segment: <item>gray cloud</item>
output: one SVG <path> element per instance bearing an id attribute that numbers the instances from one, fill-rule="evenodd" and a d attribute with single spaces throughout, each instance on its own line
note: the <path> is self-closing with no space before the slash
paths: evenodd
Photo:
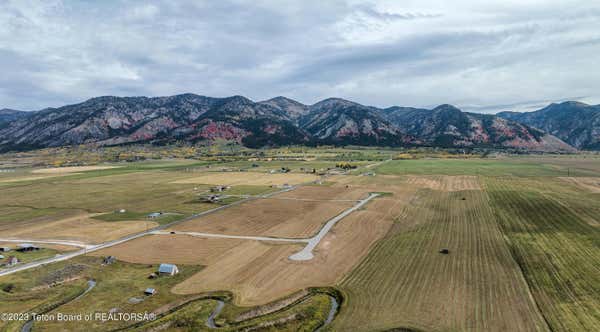
<path id="1" fill-rule="evenodd" d="M 434 1 L 275 1 L 177 1 L 159 0 L 142 2 L 119 0 L 103 1 L 9 0 L 0 3 L 0 107 L 31 110 L 77 102 L 99 95 L 167 95 L 188 92 L 217 96 L 240 94 L 259 100 L 282 94 L 309 104 L 328 96 L 342 97 L 375 106 L 406 105 L 426 107 L 449 102 L 474 111 L 493 111 L 499 109 L 528 109 L 533 102 L 563 100 L 570 96 L 589 96 L 576 99 L 596 103 L 600 101 L 597 89 L 600 84 L 600 47 L 597 21 L 600 16 L 600 4 L 583 0 L 555 1 Z"/>

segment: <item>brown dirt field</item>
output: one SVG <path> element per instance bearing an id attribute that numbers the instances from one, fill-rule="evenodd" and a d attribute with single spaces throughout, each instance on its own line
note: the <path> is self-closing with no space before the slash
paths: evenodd
<path id="1" fill-rule="evenodd" d="M 591 193 L 600 193 L 600 178 L 592 177 L 558 177 L 562 180 L 574 184 L 583 189 Z"/>
<path id="2" fill-rule="evenodd" d="M 182 223 L 174 226 L 172 230 L 183 231 L 214 233 L 232 235 L 259 236 L 292 237 L 302 238 L 314 235 L 326 221 L 353 205 L 353 202 L 332 202 L 304 201 L 273 199 L 258 199 L 239 205 L 231 207 L 220 212 Z"/>
<path id="3" fill-rule="evenodd" d="M 142 231 L 157 226 L 157 223 L 148 221 L 128 221 L 110 222 L 102 221 L 90 218 L 90 214 L 83 212 L 72 215 L 59 220 L 53 220 L 42 222 L 19 224 L 14 226 L 0 231 L 0 237 L 39 239 L 55 239 L 80 241 L 86 243 L 99 243 L 119 238 L 126 235 Z"/>
<path id="4" fill-rule="evenodd" d="M 92 253 L 93 256 L 101 256 L 114 255 L 120 260 L 132 263 L 151 264 L 167 263 L 182 264 L 196 264 L 203 265 L 216 264 L 227 251 L 247 241 L 244 240 L 230 239 L 202 238 L 185 235 L 156 235 L 146 236 Z"/>
<path id="5" fill-rule="evenodd" d="M 214 290 L 230 290 L 236 295 L 235 300 L 236 304 L 246 306 L 261 305 L 293 293 L 301 289 L 308 287 L 333 285 L 352 269 L 368 252 L 375 241 L 384 236 L 393 223 L 396 216 L 403 212 L 407 200 L 375 199 L 364 208 L 341 220 L 323 240 L 315 250 L 315 258 L 309 261 L 300 262 L 287 259 L 302 247 L 295 245 L 275 245 L 254 241 L 245 242 L 221 256 L 217 264 L 211 265 L 174 288 L 173 293 L 186 294 Z"/>
<path id="6" fill-rule="evenodd" d="M 254 172 L 207 172 L 201 175 L 179 180 L 171 182 L 177 184 L 199 184 L 222 185 L 279 185 L 288 184 L 293 185 L 317 180 L 319 178 L 315 175 L 309 174 L 289 173 L 285 174 L 279 173 L 274 174 Z"/>
<path id="7" fill-rule="evenodd" d="M 366 198 L 368 196 L 369 190 L 362 188 L 353 187 L 349 188 L 345 188 L 344 186 L 337 186 L 304 186 L 294 190 L 277 195 L 276 197 L 285 198 L 316 199 L 314 200 L 358 200 Z"/>
<path id="8" fill-rule="evenodd" d="M 103 170 L 117 168 L 120 166 L 73 166 L 71 167 L 64 167 L 48 168 L 33 170 L 32 173 L 39 174 L 54 174 L 71 173 L 87 171 L 98 170 Z"/>

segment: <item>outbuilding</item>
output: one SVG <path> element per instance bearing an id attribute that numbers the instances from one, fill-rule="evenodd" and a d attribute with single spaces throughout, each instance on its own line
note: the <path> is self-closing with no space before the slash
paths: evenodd
<path id="1" fill-rule="evenodd" d="M 218 186 L 213 187 L 209 190 L 212 192 L 222 192 L 230 188 L 229 186 L 220 185 Z"/>
<path id="2" fill-rule="evenodd" d="M 8 266 L 13 266 L 19 263 L 20 262 L 18 258 L 13 256 L 11 256 L 7 259 L 6 264 Z"/>
<path id="3" fill-rule="evenodd" d="M 168 264 L 162 263 L 164 264 L 160 264 L 158 271 L 159 275 L 170 275 L 172 276 L 179 273 L 179 270 L 177 266 L 173 264 Z"/>
<path id="4" fill-rule="evenodd" d="M 11 249 L 8 247 L 0 247 L 0 252 L 9 252 Z"/>
<path id="5" fill-rule="evenodd" d="M 149 295 L 150 296 L 155 294 L 156 292 L 157 291 L 153 288 L 149 288 L 145 289 L 144 293 L 145 295 Z"/>
<path id="6" fill-rule="evenodd" d="M 155 212 L 153 213 L 149 213 L 147 217 L 152 219 L 160 217 L 162 214 L 162 212 Z"/>
<path id="7" fill-rule="evenodd" d="M 39 250 L 40 248 L 32 244 L 28 243 L 27 243 L 18 244 L 18 245 L 16 250 L 20 252 L 25 252 Z"/>
<path id="8" fill-rule="evenodd" d="M 108 265 L 112 264 L 116 262 L 116 257 L 114 256 L 108 256 L 103 258 L 103 263 L 104 265 Z"/>

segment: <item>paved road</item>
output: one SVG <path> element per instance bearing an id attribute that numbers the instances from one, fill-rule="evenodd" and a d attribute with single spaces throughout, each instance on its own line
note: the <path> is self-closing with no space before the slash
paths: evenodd
<path id="1" fill-rule="evenodd" d="M 78 247 L 83 248 L 91 248 L 95 245 L 87 244 L 77 241 L 55 240 L 48 240 L 28 239 L 24 239 L 4 238 L 0 238 L 0 242 L 23 243 L 31 243 L 48 244 L 52 244 L 70 246 Z"/>
<path id="2" fill-rule="evenodd" d="M 360 208 L 371 200 L 380 195 L 376 193 L 371 193 L 368 197 L 362 200 L 357 204 L 333 218 L 328 221 L 321 229 L 316 235 L 309 239 L 307 246 L 302 249 L 301 251 L 288 257 L 292 260 L 296 260 L 300 261 L 309 260 L 313 258 L 314 256 L 312 252 L 314 249 L 320 242 L 335 224 L 344 218 L 348 215 Z"/>
<path id="3" fill-rule="evenodd" d="M 196 214 L 186 218 L 153 228 L 143 232 L 129 235 L 119 239 L 84 248 L 80 250 L 64 254 L 50 258 L 19 265 L 6 269 L 0 270 L 0 276 L 12 274 L 21 271 L 30 269 L 52 263 L 63 261 L 92 252 L 107 248 L 151 234 L 153 232 L 163 230 L 174 225 L 200 217 L 252 200 L 264 198 L 268 198 L 274 195 L 293 190 L 297 188 L 297 186 L 293 186 L 271 193 L 263 195 L 249 197 L 238 201 Z M 19 240 L 20 243 L 25 241 Z"/>
<path id="4" fill-rule="evenodd" d="M 242 236 L 221 234 L 207 233 L 194 232 L 178 231 L 154 231 L 150 234 L 162 235 L 175 234 L 180 234 L 193 236 L 207 238 L 217 238 L 236 239 L 253 240 L 260 241 L 281 242 L 304 243 L 308 243 L 310 239 L 286 238 L 277 237 L 255 236 Z"/>

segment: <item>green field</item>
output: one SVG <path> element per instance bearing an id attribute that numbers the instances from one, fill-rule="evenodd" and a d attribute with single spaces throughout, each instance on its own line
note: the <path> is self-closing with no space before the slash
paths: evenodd
<path id="1" fill-rule="evenodd" d="M 528 159 L 522 158 L 505 158 L 501 159 L 430 159 L 408 160 L 396 160 L 384 163 L 373 170 L 378 174 L 397 175 L 404 175 L 408 174 L 417 175 L 470 175 L 493 176 L 515 176 L 519 177 L 538 176 L 546 176 L 550 177 L 565 176 L 600 176 L 600 159 L 597 159 L 593 162 L 591 167 L 587 165 L 581 165 L 578 160 L 574 160 L 551 158 Z"/>
<path id="2" fill-rule="evenodd" d="M 527 295 L 527 286 L 493 217 L 493 212 L 486 203 L 486 196 L 482 191 L 442 192 L 423 190 L 417 194 L 412 205 L 399 217 L 387 236 L 379 242 L 364 261 L 340 283 L 340 288 L 348 296 L 347 306 L 343 308 L 333 327 L 340 330 L 369 331 L 381 331 L 396 328 L 406 328 L 421 331 L 462 331 L 466 330 L 487 331 L 518 331 L 545 330 L 545 324 L 537 311 L 535 304 Z M 444 255 L 437 252 L 443 248 L 450 249 L 450 254 Z"/>
<path id="3" fill-rule="evenodd" d="M 524 182 L 513 179 L 486 179 L 486 187 L 499 224 L 507 238 L 513 256 L 523 270 L 534 297 L 552 331 L 591 331 L 597 329 L 600 320 L 600 230 L 581 218 L 568 204 L 544 193 L 544 185 L 534 181 Z M 596 223 L 600 219 L 596 213 Z"/>

